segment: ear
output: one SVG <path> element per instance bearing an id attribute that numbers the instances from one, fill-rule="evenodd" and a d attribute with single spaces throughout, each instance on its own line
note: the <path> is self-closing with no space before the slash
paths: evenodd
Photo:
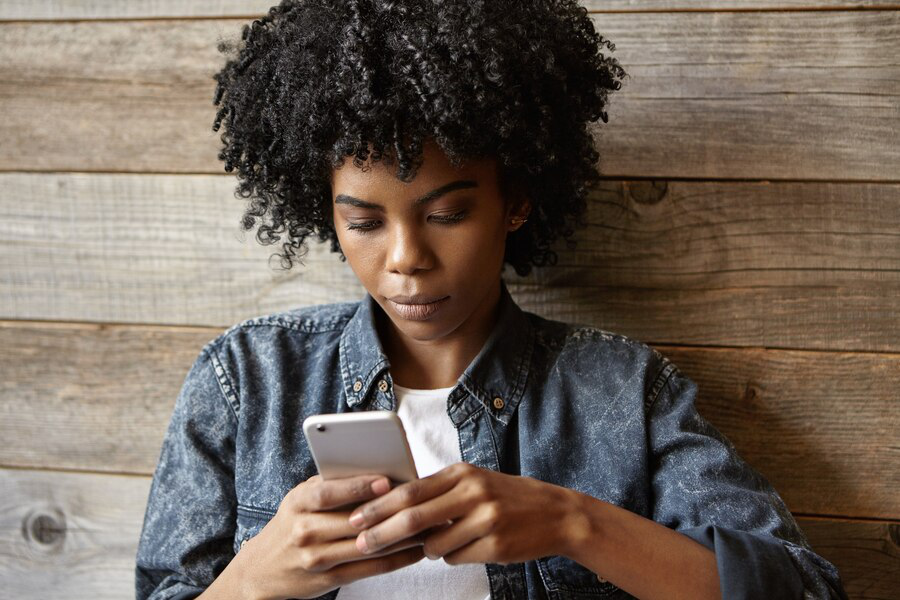
<path id="1" fill-rule="evenodd" d="M 512 232 L 518 230 L 527 220 L 531 210 L 531 202 L 525 197 L 522 198 L 513 203 L 511 203 L 507 210 L 507 231 Z"/>
<path id="2" fill-rule="evenodd" d="M 528 191 L 520 179 L 514 173 L 501 168 L 498 161 L 497 166 L 497 176 L 500 190 L 505 206 L 505 219 L 508 232 L 515 231 L 521 227 L 527 219 L 532 207 Z"/>

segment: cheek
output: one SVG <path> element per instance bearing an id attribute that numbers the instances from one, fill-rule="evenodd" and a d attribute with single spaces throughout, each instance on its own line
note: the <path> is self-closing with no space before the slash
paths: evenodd
<path id="1" fill-rule="evenodd" d="M 356 263 L 359 273 L 362 278 L 375 278 L 383 270 L 384 264 L 383 253 L 378 245 L 373 242 L 363 246 L 362 250 L 358 254 L 356 258 Z"/>
<path id="2" fill-rule="evenodd" d="M 454 250 L 457 260 L 463 260 L 471 264 L 502 261 L 505 248 L 505 230 L 502 223 L 492 219 L 487 222 L 482 222 L 473 227 L 457 238 Z"/>
<path id="3" fill-rule="evenodd" d="M 376 273 L 379 266 L 381 248 L 374 235 L 370 239 L 352 232 L 338 232 L 337 236 L 343 253 L 350 267 L 361 281 L 365 282 Z"/>

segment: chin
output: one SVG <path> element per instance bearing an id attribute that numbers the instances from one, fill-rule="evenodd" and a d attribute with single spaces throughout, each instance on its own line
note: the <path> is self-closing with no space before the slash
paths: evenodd
<path id="1" fill-rule="evenodd" d="M 431 319 L 421 321 L 417 321 L 405 319 L 397 315 L 392 314 L 386 311 L 395 328 L 401 332 L 404 336 L 417 341 L 425 342 L 439 339 L 455 331 L 459 327 L 460 322 L 454 319 L 452 315 L 437 315 Z"/>
<path id="2" fill-rule="evenodd" d="M 453 332 L 459 326 L 449 325 L 446 321 L 446 319 L 422 321 L 410 321 L 399 318 L 393 321 L 394 325 L 405 335 L 410 338 L 419 341 L 429 341 L 439 339 Z"/>

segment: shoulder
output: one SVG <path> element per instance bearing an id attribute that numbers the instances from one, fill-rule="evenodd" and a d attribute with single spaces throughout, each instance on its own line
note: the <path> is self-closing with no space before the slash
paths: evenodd
<path id="1" fill-rule="evenodd" d="M 662 387 L 677 367 L 670 359 L 655 348 L 644 342 L 626 335 L 578 322 L 566 322 L 546 318 L 530 313 L 526 313 L 535 331 L 535 368 L 559 373 L 572 380 L 573 384 L 581 386 L 593 386 L 597 388 L 630 387 L 636 392 L 640 389 L 647 405 L 652 403 Z"/>
<path id="2" fill-rule="evenodd" d="M 557 359 L 561 357 L 579 357 L 585 360 L 602 360 L 616 362 L 638 361 L 646 363 L 650 366 L 661 366 L 669 360 L 664 355 L 650 345 L 632 337 L 597 327 L 575 322 L 566 322 L 546 318 L 529 312 L 525 312 L 534 329 L 536 344 L 550 350 L 550 357 Z"/>
<path id="3" fill-rule="evenodd" d="M 218 353 L 230 353 L 239 349 L 250 350 L 271 347 L 275 344 L 304 344 L 311 338 L 317 338 L 317 348 L 323 348 L 318 343 L 330 339 L 337 340 L 359 306 L 359 301 L 306 306 L 248 318 L 233 325 L 205 344 L 201 354 Z"/>

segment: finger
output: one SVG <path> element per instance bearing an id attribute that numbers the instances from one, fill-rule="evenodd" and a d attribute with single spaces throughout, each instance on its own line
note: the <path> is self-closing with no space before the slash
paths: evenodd
<path id="1" fill-rule="evenodd" d="M 462 548 L 472 544 L 485 536 L 489 535 L 491 531 L 491 525 L 489 521 L 480 517 L 476 514 L 472 513 L 454 522 L 451 526 L 439 529 L 426 536 L 423 549 L 427 558 L 434 560 L 444 557 L 446 562 L 447 557 Z"/>
<path id="2" fill-rule="evenodd" d="M 339 541 L 320 545 L 302 548 L 299 552 L 299 563 L 304 570 L 312 572 L 323 572 L 344 563 L 366 560 L 385 556 L 414 547 L 421 547 L 424 541 L 423 536 L 405 539 L 377 553 L 369 555 L 364 555 L 359 552 L 352 539 Z"/>
<path id="3" fill-rule="evenodd" d="M 364 553 L 374 552 L 413 535 L 434 527 L 446 526 L 447 521 L 463 517 L 474 508 L 471 499 L 461 494 L 455 494 L 451 491 L 423 503 L 405 508 L 381 522 L 359 533 L 356 542 L 360 551 Z"/>
<path id="4" fill-rule="evenodd" d="M 342 564 L 334 568 L 331 573 L 340 585 L 345 585 L 353 581 L 367 577 L 388 573 L 415 563 L 424 557 L 420 545 L 412 548 L 381 557 L 372 558 L 368 557 L 364 560 Z"/>
<path id="5" fill-rule="evenodd" d="M 335 511 L 333 512 L 305 513 L 297 516 L 291 526 L 291 534 L 293 543 L 298 547 L 303 548 L 323 543 L 341 539 L 355 538 L 358 531 L 349 526 L 348 519 L 349 511 Z"/>
<path id="6" fill-rule="evenodd" d="M 480 537 L 453 551 L 443 555 L 443 561 L 450 565 L 456 565 L 470 563 L 485 563 L 494 562 L 505 564 L 508 562 L 502 557 L 498 556 L 495 541 L 490 537 Z"/>
<path id="7" fill-rule="evenodd" d="M 464 463 L 458 463 L 427 477 L 401 484 L 387 493 L 356 508 L 351 515 L 350 523 L 360 529 L 372 526 L 392 516 L 404 508 L 418 504 L 447 492 L 471 469 L 476 468 Z"/>
<path id="8" fill-rule="evenodd" d="M 297 504 L 299 509 L 306 512 L 316 512 L 330 510 L 350 504 L 364 502 L 372 499 L 390 489 L 390 483 L 386 477 L 379 475 L 362 475 L 351 477 L 327 480 L 310 481 L 308 485 L 298 486 Z"/>

